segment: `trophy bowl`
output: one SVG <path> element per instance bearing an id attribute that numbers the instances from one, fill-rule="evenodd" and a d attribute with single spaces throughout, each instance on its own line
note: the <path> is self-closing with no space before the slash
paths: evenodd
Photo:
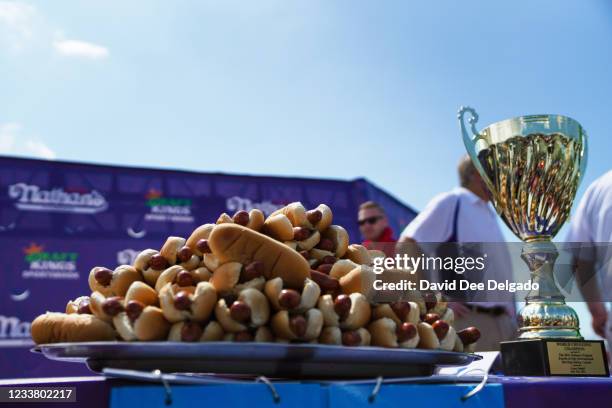
<path id="1" fill-rule="evenodd" d="M 490 191 L 493 206 L 511 231 L 525 243 L 521 256 L 529 268 L 532 281 L 538 283 L 538 288 L 529 292 L 526 298 L 526 304 L 518 314 L 519 339 L 535 339 L 556 338 L 581 339 L 578 315 L 566 303 L 554 280 L 553 267 L 558 254 L 551 241 L 569 215 L 576 192 L 586 166 L 586 133 L 578 122 L 568 117 L 559 115 L 529 115 L 497 122 L 478 132 L 475 125 L 479 117 L 473 108 L 461 107 L 458 113 L 464 144 L 476 168 Z M 465 122 L 465 115 L 469 114 L 468 127 Z"/>

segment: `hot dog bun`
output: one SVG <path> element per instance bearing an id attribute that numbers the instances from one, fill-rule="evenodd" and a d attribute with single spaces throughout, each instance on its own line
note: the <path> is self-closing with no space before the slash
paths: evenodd
<path id="1" fill-rule="evenodd" d="M 263 212 L 261 210 L 257 209 L 253 209 L 249 211 L 249 221 L 246 227 L 252 229 L 256 231 L 259 231 L 263 226 L 265 221 L 265 217 Z"/>
<path id="2" fill-rule="evenodd" d="M 347 247 L 347 252 L 346 250 L 345 256 L 352 261 L 357 264 L 361 264 L 370 265 L 372 264 L 372 258 L 367 248 L 362 245 L 358 244 L 352 244 Z"/>
<path id="3" fill-rule="evenodd" d="M 135 341 L 133 340 L 145 341 L 162 340 L 166 338 L 170 329 L 170 324 L 165 318 L 162 310 L 154 306 L 146 306 L 137 319 L 132 322 L 126 313 L 121 313 L 113 318 L 113 323 L 123 339 L 127 341 Z"/>
<path id="4" fill-rule="evenodd" d="M 359 292 L 369 298 L 371 297 L 374 291 L 373 284 L 376 279 L 376 275 L 371 267 L 365 265 L 361 265 L 342 276 L 339 280 L 343 293 L 348 294 Z"/>
<path id="5" fill-rule="evenodd" d="M 93 315 L 72 313 L 71 314 L 48 312 L 37 317 L 31 324 L 31 333 L 33 341 L 37 344 L 41 344 L 61 342 L 108 341 L 116 339 L 116 335 L 115 331 L 111 325 Z"/>
<path id="6" fill-rule="evenodd" d="M 145 283 L 140 281 L 132 282 L 132 284 L 127 291 L 125 298 L 125 302 L 126 304 L 130 301 L 134 300 L 139 301 L 146 305 L 158 305 L 158 295 L 156 291 Z"/>
<path id="7" fill-rule="evenodd" d="M 198 247 L 197 243 L 201 240 L 206 240 L 216 225 L 208 223 L 209 224 L 204 224 L 196 228 L 189 237 L 186 241 L 185 245 L 191 249 L 196 255 L 201 256 L 203 255 L 202 251 Z"/>
<path id="8" fill-rule="evenodd" d="M 349 237 L 347 231 L 342 227 L 338 225 L 330 225 L 326 230 L 322 232 L 322 237 L 330 240 L 333 244 L 335 255 L 338 259 L 344 256 L 348 248 L 349 242 Z"/>
<path id="9" fill-rule="evenodd" d="M 290 220 L 285 215 L 281 214 L 277 214 L 271 216 L 266 219 L 263 225 L 263 232 L 279 241 L 291 241 L 294 235 L 293 228 Z"/>
<path id="10" fill-rule="evenodd" d="M 264 276 L 268 279 L 280 277 L 287 287 L 301 289 L 310 271 L 308 262 L 297 252 L 278 241 L 248 228 L 234 224 L 219 224 L 210 235 L 209 244 L 211 249 L 221 264 L 227 262 L 234 261 L 246 264 L 256 260 L 263 262 L 264 266 Z"/>
<path id="11" fill-rule="evenodd" d="M 306 210 L 301 202 L 293 202 L 284 207 L 277 210 L 272 213 L 270 217 L 274 217 L 281 214 L 287 217 L 293 227 L 306 226 L 308 222 L 306 215 Z"/>
<path id="12" fill-rule="evenodd" d="M 420 339 L 418 346 L 419 348 L 430 349 L 436 349 L 440 348 L 440 342 L 438 338 L 431 325 L 425 322 L 420 322 L 417 326 L 418 332 Z"/>

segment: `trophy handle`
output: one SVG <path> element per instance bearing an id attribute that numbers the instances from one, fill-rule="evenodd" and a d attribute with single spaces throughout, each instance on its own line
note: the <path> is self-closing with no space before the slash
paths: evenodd
<path id="1" fill-rule="evenodd" d="M 476 147 L 476 143 L 480 140 L 484 140 L 483 136 L 478 132 L 475 125 L 478 121 L 479 117 L 475 109 L 468 106 L 461 106 L 457 114 L 457 117 L 460 123 L 462 135 L 465 147 L 475 167 L 491 191 L 494 191 L 492 182 L 484 170 L 479 159 Z M 470 114 L 468 121 L 470 128 L 467 127 L 465 121 L 465 116 L 466 112 Z"/>
<path id="2" fill-rule="evenodd" d="M 467 106 L 461 106 L 458 112 L 457 117 L 460 122 L 461 129 L 464 142 L 471 156 L 475 149 L 469 147 L 474 145 L 476 141 L 479 137 L 479 133 L 476 129 L 475 125 L 478 121 L 479 117 L 475 109 L 471 107 Z M 468 132 L 465 122 L 464 117 L 467 112 L 471 113 L 470 114 L 470 118 L 468 120 L 469 126 L 470 124 L 471 136 Z"/>

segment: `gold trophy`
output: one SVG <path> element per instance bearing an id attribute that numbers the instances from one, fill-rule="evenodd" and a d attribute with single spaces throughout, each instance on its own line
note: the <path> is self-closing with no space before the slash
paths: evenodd
<path id="1" fill-rule="evenodd" d="M 526 304 L 518 314 L 519 340 L 501 343 L 505 375 L 609 375 L 602 341 L 584 341 L 580 333 L 578 315 L 565 301 L 554 280 L 553 267 L 559 252 L 551 241 L 568 217 L 579 184 L 585 170 L 587 158 L 587 140 L 585 131 L 577 121 L 562 115 L 529 115 L 497 122 L 478 132 L 475 125 L 479 117 L 473 108 L 461 107 L 458 113 L 464 144 L 476 168 L 490 191 L 494 207 L 505 223 L 524 244 L 521 256 L 529 268 L 532 282 L 537 283 L 538 288 L 529 292 L 525 299 Z M 465 122 L 465 114 L 469 112 L 468 127 Z"/>

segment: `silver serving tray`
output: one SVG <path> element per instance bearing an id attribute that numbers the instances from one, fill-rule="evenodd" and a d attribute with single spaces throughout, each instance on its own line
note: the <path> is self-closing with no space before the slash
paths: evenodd
<path id="1" fill-rule="evenodd" d="M 195 343 L 172 342 L 110 342 L 59 343 L 39 345 L 31 351 L 40 352 L 52 360 L 86 363 L 93 372 L 100 372 L 105 368 L 127 369 L 145 371 L 160 370 L 164 372 L 234 374 L 290 378 L 349 378 L 398 377 L 431 375 L 437 365 L 465 365 L 482 357 L 474 354 L 434 350 L 408 349 L 391 349 L 375 347 L 349 347 L 312 344 L 256 343 L 209 342 Z"/>

